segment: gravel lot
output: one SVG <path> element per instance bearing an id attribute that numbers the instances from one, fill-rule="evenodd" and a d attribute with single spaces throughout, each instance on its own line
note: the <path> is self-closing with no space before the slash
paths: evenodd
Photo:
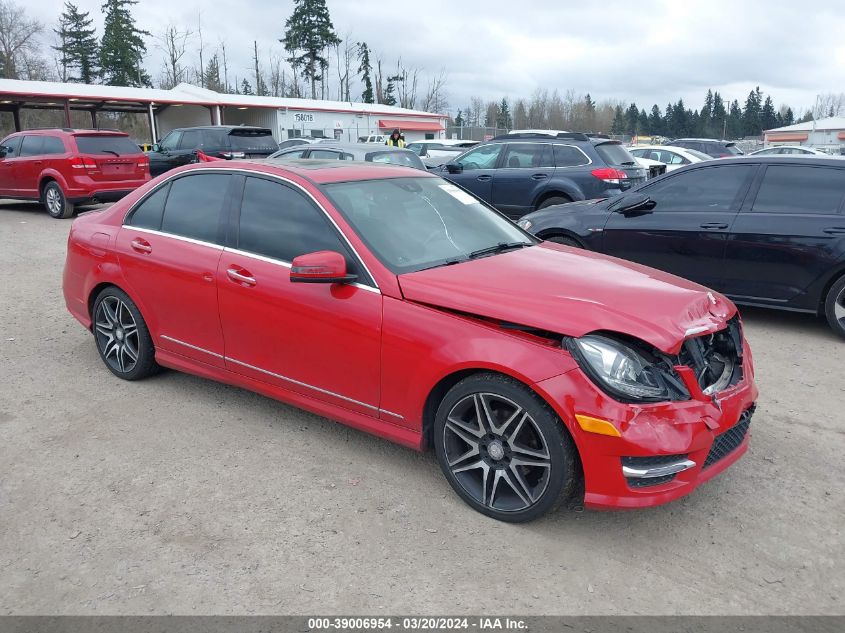
<path id="1" fill-rule="evenodd" d="M 60 288 L 69 221 L 52 220 L 36 205 L 0 203 L 0 614 L 392 614 L 415 613 L 442 614 L 844 614 L 842 456 L 845 451 L 845 344 L 813 317 L 752 310 L 743 313 L 754 352 L 761 394 L 750 451 L 738 464 L 687 498 L 664 507 L 634 512 L 562 512 L 523 527 L 498 523 L 472 511 L 452 493 L 431 454 L 422 455 L 248 392 L 171 371 L 139 383 L 120 382 L 101 365 L 91 336 L 66 312 Z"/>

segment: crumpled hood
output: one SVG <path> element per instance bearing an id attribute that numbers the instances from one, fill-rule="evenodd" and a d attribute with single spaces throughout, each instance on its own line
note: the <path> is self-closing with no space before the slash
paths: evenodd
<path id="1" fill-rule="evenodd" d="M 608 256 L 549 243 L 453 265 L 400 275 L 398 279 L 404 298 L 411 301 L 577 337 L 599 330 L 615 331 L 641 339 L 669 354 L 677 354 L 685 338 L 703 332 L 721 329 L 736 312 L 735 306 L 726 298 L 697 284 L 657 270 Z"/>

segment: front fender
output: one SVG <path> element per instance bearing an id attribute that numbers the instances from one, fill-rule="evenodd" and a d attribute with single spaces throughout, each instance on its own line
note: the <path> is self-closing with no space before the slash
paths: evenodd
<path id="1" fill-rule="evenodd" d="M 422 429 L 424 407 L 429 394 L 439 382 L 449 375 L 466 370 L 491 371 L 507 375 L 529 386 L 577 367 L 573 358 L 558 345 L 536 338 L 505 330 L 481 320 L 412 302 L 385 297 L 384 305 L 382 341 L 382 383 L 381 408 L 402 416 L 400 424 L 417 431 Z"/>

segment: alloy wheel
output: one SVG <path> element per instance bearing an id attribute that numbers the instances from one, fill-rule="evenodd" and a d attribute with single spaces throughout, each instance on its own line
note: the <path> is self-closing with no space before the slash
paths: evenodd
<path id="1" fill-rule="evenodd" d="M 834 301 L 833 311 L 835 320 L 839 323 L 842 328 L 845 329 L 845 288 L 844 286 Z"/>
<path id="2" fill-rule="evenodd" d="M 51 215 L 58 215 L 62 213 L 63 202 L 60 194 L 55 187 L 49 187 L 45 194 L 45 199 L 46 205 Z"/>
<path id="3" fill-rule="evenodd" d="M 538 501 L 548 486 L 551 468 L 551 458 L 546 440 L 539 427 L 526 410 L 511 400 L 495 393 L 474 393 L 463 398 L 454 405 L 448 415 L 444 426 L 442 439 L 449 470 L 460 485 L 475 501 L 489 508 L 503 512 L 516 512 L 524 510 Z"/>
<path id="4" fill-rule="evenodd" d="M 119 298 L 112 296 L 107 296 L 100 301 L 96 311 L 94 329 L 98 347 L 103 358 L 114 371 L 120 373 L 128 373 L 134 369 L 138 360 L 140 343 L 137 324 L 128 306 Z"/>

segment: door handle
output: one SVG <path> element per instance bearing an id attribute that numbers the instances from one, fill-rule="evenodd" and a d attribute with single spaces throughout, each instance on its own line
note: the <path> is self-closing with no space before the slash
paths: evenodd
<path id="1" fill-rule="evenodd" d="M 152 248 L 150 244 L 145 240 L 141 238 L 134 238 L 131 242 L 131 248 L 137 252 L 145 254 L 148 254 L 152 252 Z"/>
<path id="2" fill-rule="evenodd" d="M 227 270 L 227 274 L 231 281 L 249 286 L 255 286 L 257 282 L 247 270 L 231 267 Z"/>
<path id="3" fill-rule="evenodd" d="M 824 233 L 832 235 L 840 235 L 845 234 L 845 227 L 831 227 L 823 229 Z"/>
<path id="4" fill-rule="evenodd" d="M 548 178 L 547 174 L 538 173 L 540 174 L 535 174 L 530 177 L 534 180 L 543 180 Z"/>
<path id="5" fill-rule="evenodd" d="M 492 176 L 488 175 L 481 175 L 477 177 L 478 182 L 479 181 L 490 181 L 492 178 Z"/>
<path id="6" fill-rule="evenodd" d="M 710 222 L 712 223 L 704 223 L 700 225 L 700 228 L 708 230 L 713 230 L 724 229 L 728 228 L 728 224 L 726 223 Z"/>

